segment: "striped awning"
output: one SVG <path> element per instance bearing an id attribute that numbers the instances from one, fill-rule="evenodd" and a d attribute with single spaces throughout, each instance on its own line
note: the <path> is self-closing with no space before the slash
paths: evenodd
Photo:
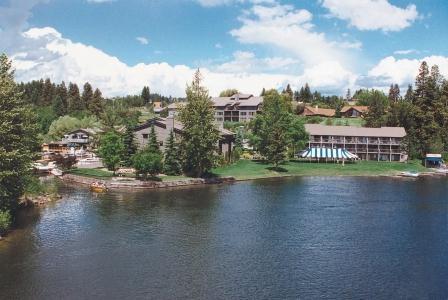
<path id="1" fill-rule="evenodd" d="M 315 147 L 317 148 L 309 148 L 305 151 L 302 153 L 301 157 L 304 158 L 317 158 L 338 159 L 358 159 L 358 156 L 350 152 L 345 149 L 339 148 L 335 149 L 329 148 L 321 148 Z"/>

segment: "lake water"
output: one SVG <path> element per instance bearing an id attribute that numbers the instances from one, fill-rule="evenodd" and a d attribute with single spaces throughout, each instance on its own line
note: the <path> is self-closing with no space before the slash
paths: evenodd
<path id="1" fill-rule="evenodd" d="M 60 185 L 65 198 L 41 210 L 31 210 L 21 215 L 20 228 L 0 244 L 0 299 L 7 299 L 202 299 L 298 299 L 334 298 L 343 299 L 448 299 L 448 179 L 429 179 L 409 180 L 386 178 L 318 178 L 308 177 L 253 181 L 231 184 L 157 191 L 113 192 L 96 196 L 84 188 Z"/>

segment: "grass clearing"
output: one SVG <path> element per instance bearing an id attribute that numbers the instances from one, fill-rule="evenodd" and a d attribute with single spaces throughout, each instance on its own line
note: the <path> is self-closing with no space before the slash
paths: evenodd
<path id="1" fill-rule="evenodd" d="M 330 162 L 327 163 L 323 162 L 319 163 L 302 161 L 293 161 L 282 164 L 280 170 L 273 170 L 271 165 L 266 163 L 247 160 L 241 160 L 234 164 L 214 169 L 212 172 L 218 176 L 232 176 L 239 180 L 288 176 L 368 176 L 393 175 L 403 171 L 409 171 L 420 172 L 425 170 L 419 161 L 412 161 L 407 163 L 393 162 L 359 161 L 354 163 L 338 164 Z"/>

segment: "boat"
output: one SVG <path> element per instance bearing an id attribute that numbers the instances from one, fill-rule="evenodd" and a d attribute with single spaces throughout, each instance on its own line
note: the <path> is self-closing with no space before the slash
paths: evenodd
<path id="1" fill-rule="evenodd" d="M 93 182 L 90 186 L 90 190 L 97 193 L 102 193 L 107 191 L 107 188 L 105 184 L 101 182 Z"/>
<path id="2" fill-rule="evenodd" d="M 63 174 L 64 173 L 60 170 L 56 168 L 55 168 L 51 170 L 50 173 L 55 176 L 62 176 Z"/>
<path id="3" fill-rule="evenodd" d="M 405 172 L 401 172 L 399 175 L 399 176 L 404 177 L 416 178 L 420 176 L 420 174 L 416 172 L 412 172 L 406 171 Z"/>

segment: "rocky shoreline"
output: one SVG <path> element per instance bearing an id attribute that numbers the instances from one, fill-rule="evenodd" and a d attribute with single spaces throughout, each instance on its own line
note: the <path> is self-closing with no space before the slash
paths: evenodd
<path id="1" fill-rule="evenodd" d="M 47 194 L 37 195 L 23 195 L 19 202 L 19 206 L 24 208 L 29 207 L 40 207 L 44 206 L 49 203 L 60 199 L 62 198 L 62 196 L 58 194 L 51 194 L 45 193 Z"/>
<path id="2" fill-rule="evenodd" d="M 90 185 L 95 182 L 100 182 L 105 184 L 108 189 L 152 189 L 169 188 L 178 187 L 199 185 L 210 184 L 217 184 L 234 182 L 236 181 L 234 177 L 230 177 L 210 178 L 206 179 L 202 178 L 193 178 L 169 181 L 145 181 L 137 180 L 130 178 L 122 178 L 118 177 L 110 179 L 104 180 L 100 180 L 95 178 L 71 174 L 66 174 L 58 178 L 66 182 L 77 183 L 85 185 Z"/>

